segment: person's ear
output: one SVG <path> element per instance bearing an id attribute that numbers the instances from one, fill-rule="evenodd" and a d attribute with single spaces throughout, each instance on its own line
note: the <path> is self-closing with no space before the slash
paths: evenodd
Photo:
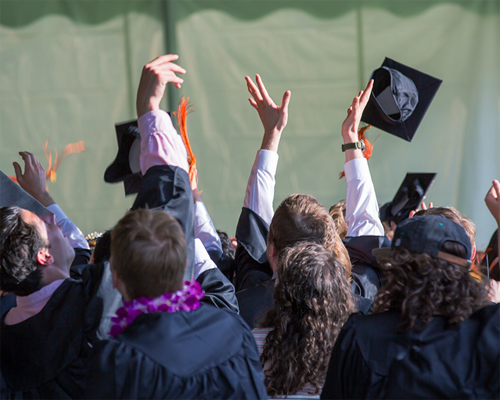
<path id="1" fill-rule="evenodd" d="M 52 256 L 49 252 L 47 248 L 42 248 L 38 251 L 37 256 L 37 261 L 39 265 L 46 266 L 51 265 L 54 261 L 53 257 Z"/>
<path id="2" fill-rule="evenodd" d="M 113 284 L 113 288 L 117 289 L 123 297 L 125 301 L 129 301 L 129 297 L 124 283 L 120 279 L 115 269 L 111 268 Z"/>
<path id="3" fill-rule="evenodd" d="M 112 267 L 111 270 L 112 274 L 113 288 L 117 289 L 121 282 L 119 278 L 118 277 L 116 270 L 115 271 Z"/>
<path id="4" fill-rule="evenodd" d="M 272 243 L 268 243 L 267 248 L 267 255 L 271 268 L 273 272 L 276 272 L 278 268 L 278 253 L 276 249 Z"/>

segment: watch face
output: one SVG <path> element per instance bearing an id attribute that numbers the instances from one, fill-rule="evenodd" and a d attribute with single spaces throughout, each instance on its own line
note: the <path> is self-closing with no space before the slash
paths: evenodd
<path id="1" fill-rule="evenodd" d="M 360 141 L 361 146 L 361 150 L 364 151 L 366 147 L 364 141 Z"/>

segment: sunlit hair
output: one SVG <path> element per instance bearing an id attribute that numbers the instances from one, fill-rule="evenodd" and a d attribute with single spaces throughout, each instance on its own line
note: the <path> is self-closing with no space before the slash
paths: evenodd
<path id="1" fill-rule="evenodd" d="M 18 296 L 26 296 L 31 294 L 40 289 L 42 285 L 42 276 L 37 259 L 37 255 L 40 249 L 47 246 L 39 234 L 36 227 L 25 222 L 22 217 L 23 211 L 21 208 L 13 206 L 0 207 L 0 290 L 13 293 Z"/>
<path id="2" fill-rule="evenodd" d="M 332 218 L 336 227 L 337 231 L 339 235 L 342 240 L 346 237 L 348 229 L 347 224 L 345 220 L 346 212 L 346 200 L 340 200 L 339 202 L 331 206 L 329 210 L 330 215 Z"/>
<path id="3" fill-rule="evenodd" d="M 293 246 L 300 242 L 312 242 L 323 245 L 327 249 L 345 266 L 346 276 L 350 278 L 351 268 L 350 258 L 347 251 L 341 239 L 338 234 L 332 219 L 327 209 L 318 202 L 313 196 L 301 194 L 293 194 L 284 199 L 277 209 L 272 219 L 269 231 L 268 238 L 278 252 L 278 258 L 285 248 Z"/>
<path id="4" fill-rule="evenodd" d="M 471 276 L 468 268 L 440 259 L 436 259 L 427 254 L 420 254 L 411 252 L 405 249 L 396 249 L 390 258 L 380 258 L 379 263 L 387 282 L 385 286 L 380 289 L 374 303 L 374 313 L 379 313 L 391 310 L 397 311 L 400 315 L 401 324 L 400 328 L 405 332 L 411 329 L 424 330 L 436 314 L 443 317 L 447 326 L 456 326 L 465 320 L 474 312 L 487 304 L 487 296 L 485 285 Z M 467 257 L 465 246 L 455 242 L 445 242 L 441 248 L 441 251 L 463 258 Z"/>
<path id="5" fill-rule="evenodd" d="M 141 209 L 129 212 L 121 219 L 113 230 L 111 236 L 111 265 L 120 279 L 125 284 L 127 292 L 131 299 L 143 297 L 154 298 L 166 293 L 174 292 L 182 288 L 184 271 L 186 266 L 187 248 L 185 239 L 182 229 L 177 221 L 166 212 L 159 210 L 145 210 Z"/>
<path id="6" fill-rule="evenodd" d="M 324 382 L 329 360 L 334 343 L 341 328 L 354 309 L 350 286 L 345 275 L 345 267 L 323 246 L 313 243 L 300 243 L 295 246 L 286 248 L 279 260 L 277 283 L 274 294 L 274 307 L 265 316 L 260 326 L 273 328 L 267 335 L 261 359 L 264 369 L 266 386 L 269 396 L 294 394 L 308 384 L 313 386 L 318 394 Z"/>
<path id="7" fill-rule="evenodd" d="M 415 216 L 428 215 L 440 215 L 446 218 L 451 220 L 464 228 L 465 231 L 471 242 L 471 248 L 473 248 L 475 244 L 476 231 L 477 231 L 476 227 L 472 220 L 467 217 L 461 213 L 456 209 L 452 207 L 433 207 L 426 210 L 421 210 L 416 213 Z"/>

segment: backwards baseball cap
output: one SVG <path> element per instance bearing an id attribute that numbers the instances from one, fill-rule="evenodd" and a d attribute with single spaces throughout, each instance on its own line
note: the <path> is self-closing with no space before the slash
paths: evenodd
<path id="1" fill-rule="evenodd" d="M 467 267 L 471 266 L 470 258 L 471 256 L 471 242 L 465 231 L 461 226 L 450 220 L 440 215 L 426 215 L 408 219 L 399 224 L 395 232 L 391 247 L 382 248 L 373 250 L 372 254 L 379 258 L 392 257 L 395 249 L 405 249 L 415 253 L 427 254 L 437 259 L 441 259 Z M 456 242 L 464 246 L 466 250 L 466 259 L 447 253 L 441 251 L 442 244 L 449 241 Z"/>
<path id="2" fill-rule="evenodd" d="M 361 119 L 362 121 L 410 142 L 413 138 L 442 81 L 386 57 L 382 66 L 374 71 L 371 77 L 374 81 L 372 92 Z"/>
<path id="3" fill-rule="evenodd" d="M 417 209 L 419 205 L 424 199 L 427 193 L 435 179 L 436 173 L 407 173 L 406 176 L 392 201 L 383 205 L 380 209 L 380 218 L 382 222 L 389 221 L 393 221 L 398 224 L 407 219 L 411 211 Z"/>

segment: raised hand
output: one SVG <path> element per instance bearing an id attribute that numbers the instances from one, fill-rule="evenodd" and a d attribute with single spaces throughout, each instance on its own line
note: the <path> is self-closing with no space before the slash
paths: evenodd
<path id="1" fill-rule="evenodd" d="M 433 203 L 431 202 L 430 201 L 428 206 L 426 206 L 425 202 L 423 202 L 420 204 L 421 210 L 426 210 L 430 208 L 433 208 Z M 416 209 L 411 211 L 410 210 L 409 217 L 407 218 L 412 218 L 418 211 L 418 209 Z"/>
<path id="2" fill-rule="evenodd" d="M 46 177 L 46 173 L 42 165 L 31 152 L 18 152 L 24 162 L 24 175 L 22 172 L 21 166 L 16 162 L 13 163 L 17 181 L 22 188 L 41 203 L 42 205 L 47 206 L 55 203 L 55 202 L 50 195 L 47 190 Z"/>
<path id="3" fill-rule="evenodd" d="M 342 136 L 344 140 L 344 143 L 352 143 L 358 141 L 358 129 L 359 125 L 362 115 L 370 96 L 373 86 L 373 80 L 370 80 L 365 90 L 364 91 L 360 91 L 358 96 L 354 98 L 352 103 L 347 112 L 347 116 L 342 125 Z"/>
<path id="4" fill-rule="evenodd" d="M 182 78 L 178 77 L 175 73 L 182 74 L 187 73 L 183 68 L 171 62 L 179 59 L 178 55 L 169 54 L 169 55 L 160 56 L 144 66 L 139 85 L 136 104 L 138 117 L 150 111 L 159 109 L 160 102 L 164 94 L 166 84 L 169 82 L 173 83 L 175 88 L 180 88 L 182 83 L 184 82 Z"/>
<path id="5" fill-rule="evenodd" d="M 498 180 L 494 180 L 491 187 L 488 192 L 485 198 L 485 202 L 489 210 L 497 222 L 500 227 L 500 183 Z"/>
<path id="6" fill-rule="evenodd" d="M 256 78 L 257 87 L 254 83 L 248 76 L 244 77 L 247 83 L 248 90 L 252 97 L 248 99 L 252 107 L 256 109 L 258 113 L 264 128 L 264 134 L 261 149 L 270 150 L 277 152 L 281 133 L 287 124 L 288 118 L 288 107 L 291 96 L 291 91 L 286 91 L 283 96 L 281 105 L 278 107 L 270 97 L 259 75 L 257 73 Z"/>

